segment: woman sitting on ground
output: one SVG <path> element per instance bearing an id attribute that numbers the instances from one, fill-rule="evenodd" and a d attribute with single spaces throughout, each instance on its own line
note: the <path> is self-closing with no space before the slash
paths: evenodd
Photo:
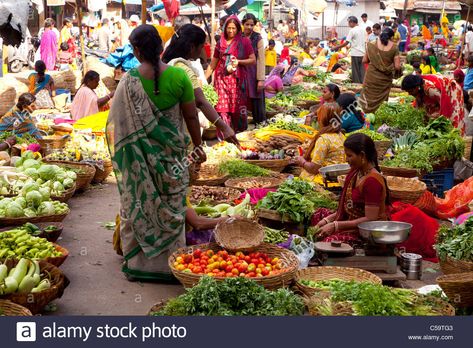
<path id="1" fill-rule="evenodd" d="M 373 140 L 364 134 L 358 133 L 350 136 L 346 139 L 344 145 L 347 161 L 352 169 L 346 177 L 337 212 L 328 216 L 320 221 L 317 225 L 321 230 L 320 237 L 322 237 L 324 242 L 330 242 L 336 240 L 344 242 L 352 245 L 356 245 L 360 243 L 359 232 L 357 227 L 361 223 L 369 221 L 381 221 L 389 219 L 387 210 L 389 202 L 389 195 L 386 181 L 380 172 L 377 159 L 378 155 Z"/>
<path id="2" fill-rule="evenodd" d="M 28 78 L 29 82 L 29 93 L 36 95 L 43 90 L 46 90 L 50 96 L 55 96 L 56 92 L 55 93 L 55 88 L 54 81 L 51 75 L 45 73 L 46 71 L 46 64 L 41 59 L 35 63 L 35 73 L 30 74 Z"/>
<path id="3" fill-rule="evenodd" d="M 71 116 L 76 121 L 82 118 L 98 113 L 100 108 L 106 105 L 114 96 L 114 92 L 111 93 L 104 97 L 99 99 L 94 90 L 99 86 L 100 80 L 100 75 L 92 70 L 87 72 L 80 87 L 75 96 L 71 106 Z"/>
<path id="4" fill-rule="evenodd" d="M 308 149 L 304 156 L 295 158 L 295 163 L 303 169 L 300 177 L 309 180 L 322 184 L 324 182 L 322 177 L 319 173 L 320 168 L 330 165 L 345 163 L 345 154 L 343 148 L 345 137 L 341 131 L 341 125 L 339 121 L 339 116 L 343 110 L 336 104 L 327 104 L 321 106 L 317 112 L 319 131 L 310 144 Z"/>
<path id="5" fill-rule="evenodd" d="M 282 79 L 283 73 L 284 75 L 285 68 L 283 64 L 279 64 L 272 70 L 265 83 L 265 97 L 267 98 L 271 98 L 275 97 L 277 93 L 284 91 L 284 87 Z"/>
<path id="6" fill-rule="evenodd" d="M 337 100 L 338 105 L 344 110 L 340 116 L 342 126 L 341 124 L 342 130 L 346 133 L 350 133 L 363 128 L 365 125 L 365 118 L 363 113 L 358 107 L 357 99 L 354 94 L 348 93 L 342 93 Z"/>
<path id="7" fill-rule="evenodd" d="M 36 98 L 32 93 L 25 93 L 20 96 L 16 105 L 0 119 L 0 133 L 7 132 L 11 132 L 20 137 L 24 134 L 28 134 L 38 139 L 42 138 L 41 131 L 36 126 L 30 113 L 34 111 L 36 108 L 35 104 Z"/>

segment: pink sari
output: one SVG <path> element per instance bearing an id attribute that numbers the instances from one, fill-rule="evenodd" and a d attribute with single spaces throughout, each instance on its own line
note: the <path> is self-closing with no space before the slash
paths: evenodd
<path id="1" fill-rule="evenodd" d="M 47 70 L 51 71 L 55 69 L 56 61 L 56 57 L 58 50 L 58 39 L 54 31 L 50 29 L 46 29 L 43 34 L 41 38 L 40 51 L 41 56 L 41 60 L 45 62 Z"/>
<path id="2" fill-rule="evenodd" d="M 93 115 L 99 112 L 98 103 L 98 97 L 95 92 L 86 86 L 82 86 L 77 93 L 74 98 L 73 102 L 71 106 L 71 114 L 72 118 L 76 121 L 80 119 L 88 116 Z"/>

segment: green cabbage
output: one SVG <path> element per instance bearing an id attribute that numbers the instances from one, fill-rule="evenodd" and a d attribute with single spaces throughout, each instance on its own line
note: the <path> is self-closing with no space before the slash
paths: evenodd
<path id="1" fill-rule="evenodd" d="M 38 191 L 41 195 L 43 197 L 43 201 L 49 201 L 50 199 L 50 189 L 47 187 L 40 187 Z"/>
<path id="2" fill-rule="evenodd" d="M 42 202 L 38 208 L 38 210 L 37 212 L 39 216 L 50 215 L 55 215 L 55 209 L 53 203 L 50 201 L 46 201 L 48 202 Z"/>
<path id="3" fill-rule="evenodd" d="M 76 173 L 72 171 L 69 171 L 66 173 L 69 178 L 75 181 L 77 180 L 77 175 Z"/>
<path id="4" fill-rule="evenodd" d="M 22 189 L 22 194 L 25 195 L 29 192 L 32 191 L 37 191 L 39 189 L 39 185 L 35 182 L 33 182 L 25 185 Z"/>
<path id="5" fill-rule="evenodd" d="M 75 181 L 69 178 L 68 178 L 63 181 L 63 183 L 64 187 L 68 189 L 69 188 L 73 187 L 75 182 Z"/>
<path id="6" fill-rule="evenodd" d="M 28 217 L 36 217 L 37 215 L 36 211 L 34 209 L 30 208 L 26 208 L 24 211 L 25 216 Z"/>
<path id="7" fill-rule="evenodd" d="M 0 209 L 0 218 L 4 218 L 5 216 L 5 209 Z"/>
<path id="8" fill-rule="evenodd" d="M 41 179 L 45 180 L 51 180 L 55 178 L 56 176 L 58 166 L 48 165 L 43 165 L 38 169 L 38 173 Z"/>
<path id="9" fill-rule="evenodd" d="M 31 151 L 25 151 L 24 153 L 23 151 L 21 158 L 25 159 L 23 160 L 34 159 L 34 153 Z"/>
<path id="10" fill-rule="evenodd" d="M 63 184 L 62 186 L 61 182 L 60 182 L 56 181 L 58 182 L 54 182 L 53 186 L 52 191 L 54 191 L 58 193 L 62 193 L 65 190 Z"/>
<path id="11" fill-rule="evenodd" d="M 39 175 L 37 171 L 37 169 L 33 168 L 27 168 L 29 169 L 25 169 L 24 174 L 35 180 L 37 180 L 39 179 Z"/>
<path id="12" fill-rule="evenodd" d="M 31 191 L 26 194 L 26 202 L 31 208 L 31 206 L 35 208 L 39 207 L 43 200 L 43 197 L 41 193 L 37 191 Z"/>
<path id="13" fill-rule="evenodd" d="M 41 163 L 33 159 L 28 159 L 24 161 L 22 166 L 25 170 L 29 168 L 32 168 L 36 169 L 40 168 L 41 164 Z"/>
<path id="14" fill-rule="evenodd" d="M 27 204 L 27 202 L 25 198 L 23 197 L 18 197 L 15 199 L 15 203 L 19 205 L 22 209 L 25 209 Z"/>
<path id="15" fill-rule="evenodd" d="M 15 202 L 12 203 L 7 206 L 6 211 L 6 217 L 12 218 L 23 217 L 24 215 L 23 210 L 21 206 Z"/>
<path id="16" fill-rule="evenodd" d="M 6 209 L 9 204 L 13 202 L 13 199 L 11 198 L 2 198 L 4 199 L 0 200 L 0 209 Z"/>

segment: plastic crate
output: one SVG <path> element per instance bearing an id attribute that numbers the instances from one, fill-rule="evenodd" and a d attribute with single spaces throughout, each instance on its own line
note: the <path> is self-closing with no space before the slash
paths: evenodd
<path id="1" fill-rule="evenodd" d="M 453 168 L 448 168 L 450 169 L 445 169 L 433 172 L 424 176 L 422 179 L 423 182 L 426 183 L 427 189 L 435 195 L 441 198 L 445 197 L 444 196 L 444 192 L 450 190 L 454 185 L 454 172 Z"/>

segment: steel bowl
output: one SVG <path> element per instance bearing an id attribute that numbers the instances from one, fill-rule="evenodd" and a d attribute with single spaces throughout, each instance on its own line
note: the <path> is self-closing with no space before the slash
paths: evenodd
<path id="1" fill-rule="evenodd" d="M 408 239 L 410 233 L 412 228 L 412 225 L 408 223 L 391 221 L 373 221 L 369 222 L 365 222 L 358 225 L 359 232 L 362 238 L 379 244 L 396 244 L 401 243 Z"/>
<path id="2" fill-rule="evenodd" d="M 320 168 L 319 170 L 320 174 L 328 180 L 333 181 L 337 181 L 338 176 L 340 176 L 348 174 L 350 170 L 350 165 L 346 164 L 335 164 L 337 165 L 332 165 Z"/>

